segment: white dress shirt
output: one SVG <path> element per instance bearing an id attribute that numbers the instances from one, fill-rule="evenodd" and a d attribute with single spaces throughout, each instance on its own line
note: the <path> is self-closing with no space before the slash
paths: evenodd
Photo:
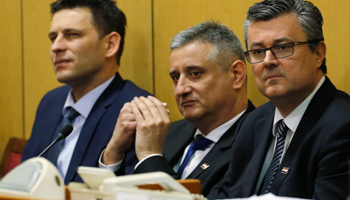
<path id="1" fill-rule="evenodd" d="M 213 143 L 203 150 L 197 150 L 190 158 L 181 176 L 181 179 L 186 179 L 210 151 L 223 135 L 243 114 L 245 110 L 227 122 L 221 125 L 213 130 L 207 135 L 205 136 L 198 128 L 196 131 L 194 136 L 194 140 L 197 134 L 201 134 L 204 137 L 212 141 L 213 141 Z M 175 172 L 177 172 L 187 153 L 192 142 L 186 147 L 182 157 L 173 168 Z"/>
<path id="2" fill-rule="evenodd" d="M 75 102 L 72 93 L 72 89 L 68 94 L 62 113 L 64 115 L 68 107 L 74 108 L 80 115 L 76 117 L 72 124 L 74 128 L 71 134 L 66 137 L 65 139 L 63 148 L 57 159 L 57 167 L 61 173 L 63 180 L 68 170 L 68 169 L 74 150 L 84 124 L 89 115 L 89 114 L 97 100 L 103 92 L 113 80 L 114 76 L 108 80 L 91 91 L 85 95 L 77 102 Z"/>
<path id="3" fill-rule="evenodd" d="M 272 160 L 276 144 L 277 143 L 276 138 L 276 134 L 277 130 L 278 122 L 282 119 L 286 125 L 289 129 L 285 140 L 284 148 L 282 156 L 280 161 L 281 163 L 284 156 L 284 155 L 290 144 L 298 126 L 306 110 L 312 99 L 321 86 L 324 82 L 325 80 L 325 76 L 323 76 L 320 80 L 316 87 L 310 95 L 296 108 L 285 118 L 281 115 L 280 111 L 276 108 L 274 117 L 273 126 L 272 132 L 273 138 L 266 156 L 255 190 L 255 194 L 257 194 L 261 185 L 266 172 Z"/>

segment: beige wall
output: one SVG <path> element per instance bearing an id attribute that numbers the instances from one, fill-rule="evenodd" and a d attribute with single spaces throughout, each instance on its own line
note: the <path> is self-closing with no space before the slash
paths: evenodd
<path id="1" fill-rule="evenodd" d="M 183 118 L 177 108 L 173 95 L 172 82 L 169 76 L 169 59 L 170 53 L 168 46 L 172 37 L 180 31 L 208 19 L 218 20 L 232 28 L 243 43 L 243 23 L 247 9 L 257 0 L 233 1 L 217 0 L 118 0 L 118 6 L 125 12 L 128 21 L 125 48 L 121 62 L 121 67 L 120 71 L 124 79 L 130 79 L 138 85 L 154 94 L 163 101 L 168 102 L 172 121 Z M 49 57 L 50 42 L 47 35 L 50 27 L 50 21 L 49 4 L 54 0 L 0 0 L 0 37 L 2 41 L 0 51 L 0 135 L 0 157 L 9 137 L 13 136 L 29 138 L 37 107 L 42 96 L 48 91 L 60 85 L 56 80 Z M 327 45 L 328 76 L 338 88 L 350 93 L 350 82 L 345 78 L 350 72 L 350 57 L 347 52 L 350 42 L 347 34 L 350 30 L 348 24 L 350 17 L 350 1 L 346 0 L 331 1 L 317 0 L 312 0 L 319 8 L 323 14 L 325 23 L 324 28 L 325 41 Z M 248 95 L 257 107 L 268 100 L 256 90 L 254 79 L 249 64 L 248 66 Z"/>

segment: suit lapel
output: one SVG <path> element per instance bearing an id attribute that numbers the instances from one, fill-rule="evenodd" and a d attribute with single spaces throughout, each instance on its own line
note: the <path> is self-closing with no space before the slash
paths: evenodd
<path id="1" fill-rule="evenodd" d="M 237 126 L 237 123 L 234 123 L 224 134 L 220 139 L 214 146 L 210 151 L 196 167 L 187 178 L 192 179 L 198 179 L 198 178 L 203 172 L 216 164 L 220 165 L 221 164 L 216 162 L 219 161 L 224 157 L 226 156 L 225 152 L 230 151 L 231 151 L 231 147 L 236 137 L 235 136 L 234 132 Z M 203 163 L 210 167 L 205 168 L 207 167 L 202 168 Z"/>
<path id="2" fill-rule="evenodd" d="M 62 101 L 61 101 L 53 106 L 52 105 L 52 110 L 50 114 L 51 117 L 53 117 L 49 120 L 53 123 L 51 124 L 55 124 L 55 126 L 50 126 L 48 130 L 47 129 L 47 133 L 54 133 L 53 135 L 47 134 L 43 135 L 45 136 L 43 137 L 48 136 L 52 138 L 47 138 L 49 142 L 48 144 L 52 142 L 56 136 L 57 136 L 56 131 L 63 117 L 62 112 L 63 107 L 65 103 L 65 99 L 62 98 Z M 64 96 L 67 97 L 67 94 Z M 43 140 L 44 141 L 45 141 L 44 137 Z"/>
<path id="3" fill-rule="evenodd" d="M 256 108 L 255 107 L 251 102 L 252 101 L 248 100 L 248 106 L 246 110 L 242 116 L 225 132 L 219 140 L 210 151 L 196 167 L 192 172 L 187 178 L 194 179 L 198 179 L 203 172 L 211 167 L 213 167 L 217 164 L 220 165 L 219 161 L 223 159 L 227 156 L 230 156 L 232 151 L 232 146 L 237 136 L 236 137 L 235 131 L 240 121 L 244 116 Z"/>
<path id="4" fill-rule="evenodd" d="M 65 179 L 65 183 L 68 183 L 73 180 L 74 176 L 76 173 L 77 169 L 81 164 L 89 146 L 94 147 L 93 142 L 95 142 L 91 140 L 95 132 L 96 127 L 109 106 L 112 104 L 119 95 L 123 86 L 123 81 L 118 72 L 115 77 L 111 83 L 97 100 L 83 126 L 80 134 L 73 154 L 71 160 Z"/>
<path id="5" fill-rule="evenodd" d="M 176 137 L 170 138 L 166 142 L 164 145 L 163 151 L 163 155 L 167 160 L 171 166 L 174 166 L 181 158 L 186 147 L 192 142 L 194 138 L 193 137 L 196 130 L 197 129 L 193 126 L 190 128 L 186 128 L 181 130 L 181 133 L 176 134 Z"/>
<path id="6" fill-rule="evenodd" d="M 56 138 L 57 134 L 56 135 L 56 130 L 62 118 L 63 118 L 62 111 L 64 105 L 68 94 L 71 88 L 68 86 L 64 86 L 58 89 L 63 90 L 59 92 L 58 93 L 57 98 L 48 100 L 50 104 L 56 106 L 51 106 L 49 110 L 45 111 L 48 113 L 43 117 L 46 119 L 41 118 L 36 120 L 35 121 L 34 127 L 32 135 L 37 135 L 33 132 L 38 132 L 40 136 L 40 138 L 38 138 L 38 144 L 34 144 L 43 148 L 38 150 L 40 150 L 40 151 L 36 156 L 42 151 Z M 43 155 L 46 159 L 47 157 L 47 152 Z"/>
<path id="7" fill-rule="evenodd" d="M 326 80 L 317 92 L 311 101 L 302 118 L 295 133 L 288 149 L 286 152 L 279 169 L 277 172 L 275 179 L 271 187 L 270 191 L 277 194 L 283 182 L 290 173 L 282 174 L 281 171 L 283 167 L 287 167 L 289 172 L 294 169 L 292 168 L 293 164 L 294 158 L 300 147 L 304 139 L 310 131 L 317 123 L 329 104 L 333 98 L 336 91 L 336 89 L 326 76 Z"/>
<path id="8" fill-rule="evenodd" d="M 272 132 L 274 113 L 274 108 L 273 111 L 267 111 L 271 112 L 265 117 L 260 120 L 256 121 L 254 128 L 254 135 L 253 133 L 254 141 L 253 147 L 254 149 L 254 153 L 251 159 L 252 161 L 247 167 L 242 180 L 242 192 L 243 196 L 249 196 L 254 193 L 257 184 L 266 156 L 268 150 L 271 143 L 272 137 Z"/>

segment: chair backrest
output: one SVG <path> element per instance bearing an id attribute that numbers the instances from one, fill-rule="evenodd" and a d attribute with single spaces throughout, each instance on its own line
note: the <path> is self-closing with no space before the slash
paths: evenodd
<path id="1" fill-rule="evenodd" d="M 14 168 L 21 163 L 22 152 L 27 142 L 27 140 L 25 139 L 13 137 L 11 137 L 8 142 L 7 144 L 1 160 L 0 167 L 0 178 L 1 178 Z"/>

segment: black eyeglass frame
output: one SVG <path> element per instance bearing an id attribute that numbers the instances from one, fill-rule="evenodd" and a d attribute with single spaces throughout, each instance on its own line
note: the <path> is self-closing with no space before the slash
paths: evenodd
<path id="1" fill-rule="evenodd" d="M 315 43 L 314 44 L 321 42 L 319 41 L 323 41 L 323 39 L 319 39 L 317 40 L 310 40 L 303 42 L 297 42 L 285 43 L 269 47 L 270 48 L 263 48 L 257 49 L 246 51 L 245 50 L 244 54 L 247 60 L 250 64 L 254 64 L 263 62 L 266 56 L 266 51 L 268 50 L 272 51 L 271 52 L 275 58 L 280 59 L 280 58 L 284 58 L 292 56 L 294 53 L 294 46 L 300 45 L 303 44 Z M 291 54 L 286 56 L 278 57 L 275 55 L 274 51 L 273 51 L 270 49 L 275 48 L 279 46 L 283 46 L 284 45 L 292 45 L 292 50 L 293 50 Z M 256 62 L 252 62 L 250 61 L 249 52 L 257 51 L 258 50 L 263 51 L 265 55 L 263 60 Z"/>

